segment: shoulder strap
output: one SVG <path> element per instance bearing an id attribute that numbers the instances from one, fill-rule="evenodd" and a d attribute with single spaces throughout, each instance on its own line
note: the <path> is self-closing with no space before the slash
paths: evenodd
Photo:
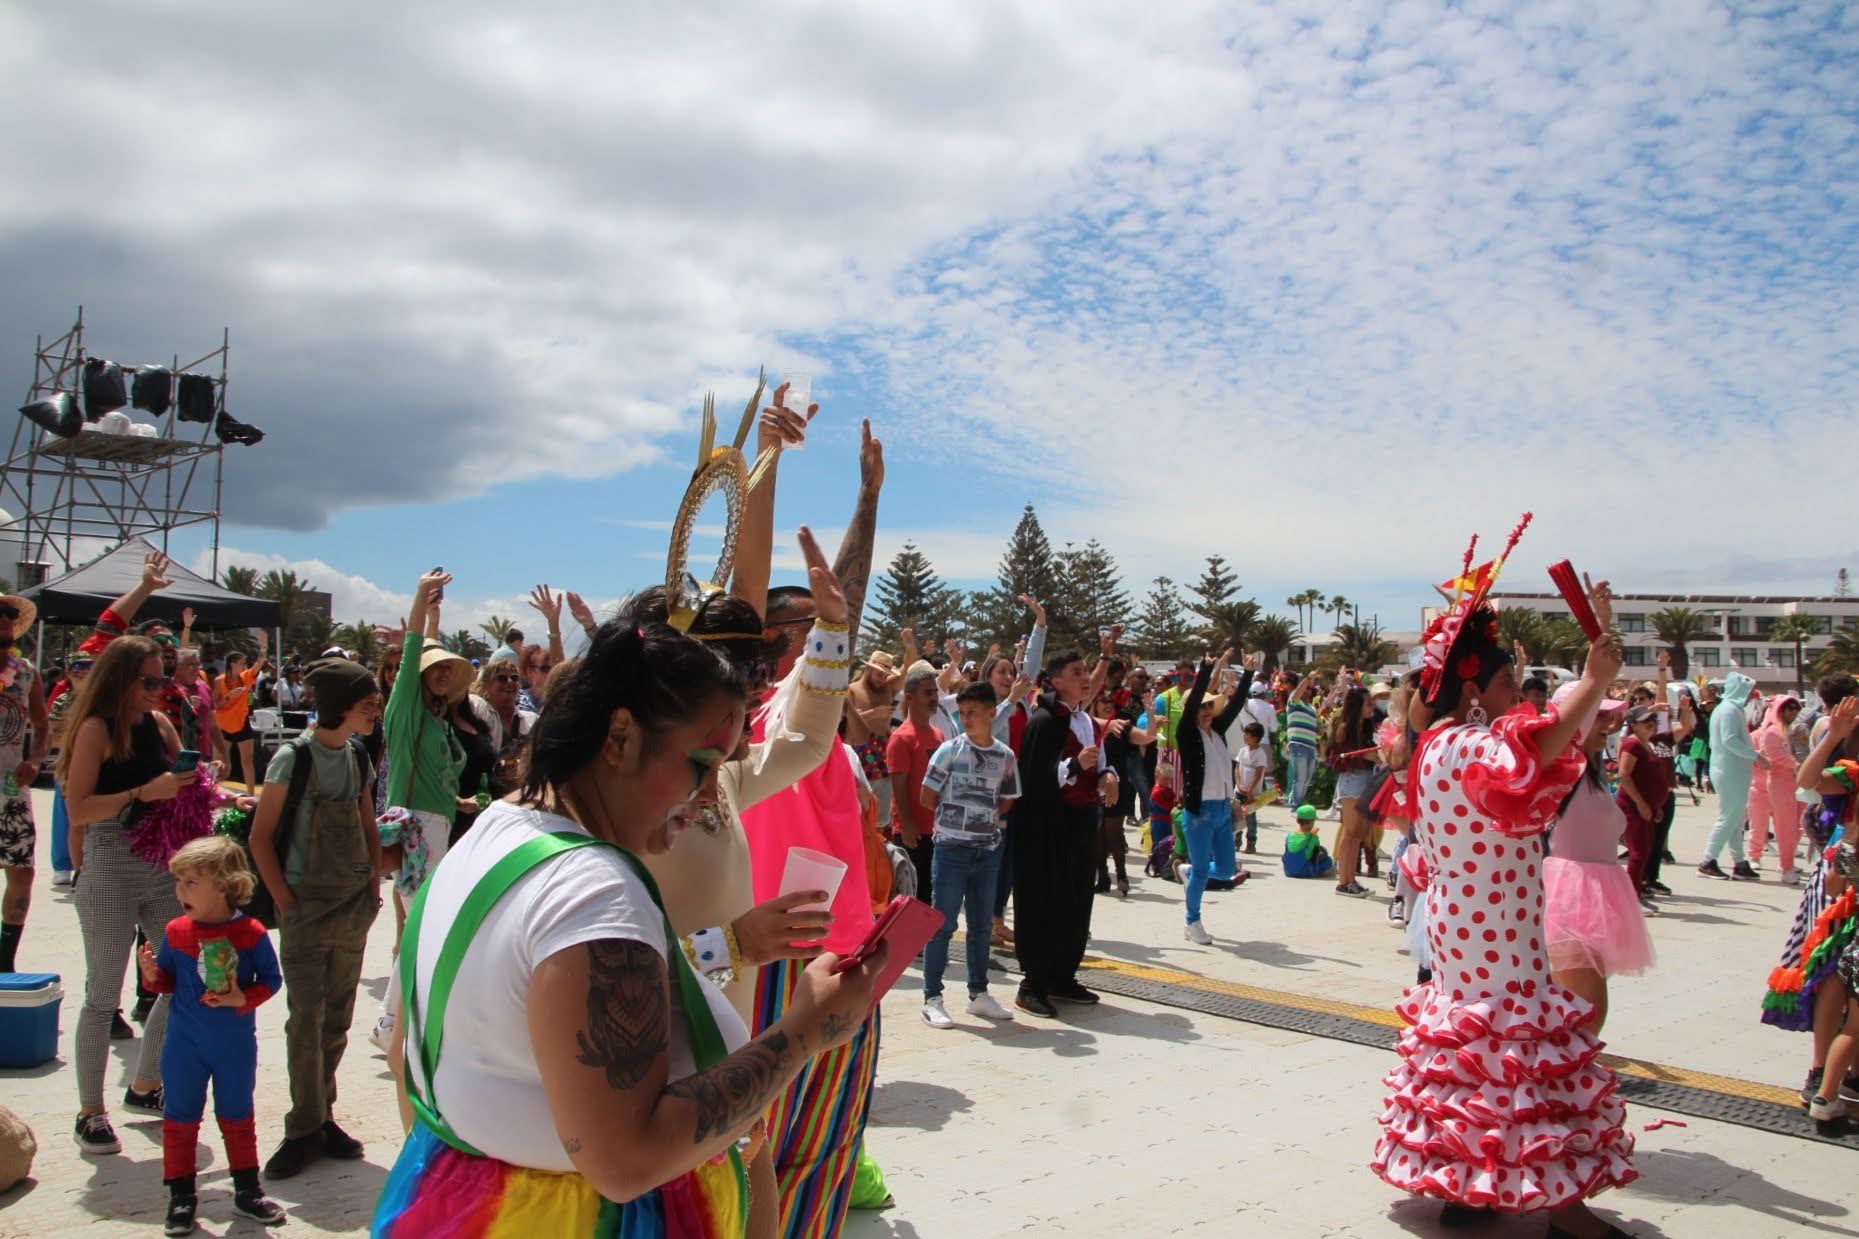
<path id="1" fill-rule="evenodd" d="M 526 841 L 495 864 L 471 890 L 446 935 L 434 969 L 428 1010 L 422 1014 L 418 998 L 419 942 L 429 884 L 423 885 L 409 913 L 402 941 L 400 977 L 407 1041 L 418 1048 L 420 1075 L 427 1088 L 423 1096 L 413 1071 L 404 1072 L 409 1098 L 417 1114 L 444 1142 L 462 1151 L 482 1156 L 458 1136 L 443 1118 L 431 1093 L 442 1049 L 444 1015 L 467 950 L 489 912 L 517 881 L 531 870 L 565 852 L 594 844 L 617 851 L 641 880 L 664 918 L 663 904 L 654 879 L 637 857 L 621 847 L 574 832 L 557 832 Z M 727 1056 L 728 1050 L 696 975 L 681 949 L 669 919 L 665 916 L 666 958 L 677 979 L 697 1071 L 706 1070 Z M 740 1159 L 732 1159 L 741 1177 Z"/>
<path id="2" fill-rule="evenodd" d="M 422 1016 L 418 996 L 419 945 L 425 907 L 432 883 L 423 884 L 409 913 L 402 939 L 400 977 L 408 1046 L 415 1046 L 427 1094 L 431 1092 L 442 1047 L 444 1018 L 451 993 L 470 943 L 490 911 L 518 880 L 535 867 L 567 851 L 601 842 L 592 837 L 563 831 L 527 840 L 495 864 L 471 890 L 443 941 L 434 970 L 430 1009 Z M 404 1072 L 408 1096 L 417 1114 L 444 1142 L 472 1155 L 482 1155 L 456 1135 L 441 1116 L 434 1097 L 423 1095 L 412 1071 Z"/>
<path id="3" fill-rule="evenodd" d="M 290 742 L 294 752 L 291 776 L 285 801 L 274 831 L 273 845 L 282 866 L 296 823 L 297 811 L 307 790 L 308 782 L 313 771 L 314 756 L 308 752 L 307 733 L 302 733 Z"/>

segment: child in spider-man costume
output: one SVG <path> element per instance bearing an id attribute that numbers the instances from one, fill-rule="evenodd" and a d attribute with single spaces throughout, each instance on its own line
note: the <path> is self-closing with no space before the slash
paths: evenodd
<path id="1" fill-rule="evenodd" d="M 283 1209 L 264 1196 L 259 1176 L 254 1107 L 257 1043 L 253 1011 L 283 985 L 278 960 L 263 925 L 237 909 L 251 897 L 255 882 L 240 848 L 229 839 L 213 835 L 184 845 L 170 861 L 183 914 L 167 924 L 159 950 L 143 945 L 138 960 L 149 989 L 174 995 L 162 1059 L 164 1180 L 171 1192 L 165 1233 L 180 1236 L 194 1230 L 196 1206 L 196 1144 L 209 1081 L 235 1187 L 235 1209 L 266 1224 L 284 1220 Z"/>

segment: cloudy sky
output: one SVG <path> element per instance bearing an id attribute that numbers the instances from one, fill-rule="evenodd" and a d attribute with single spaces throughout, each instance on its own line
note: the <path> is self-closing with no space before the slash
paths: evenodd
<path id="1" fill-rule="evenodd" d="M 702 392 L 714 389 L 732 422 L 760 367 L 811 372 L 823 410 L 809 449 L 783 464 L 779 522 L 837 531 L 852 505 L 859 419 L 871 417 L 890 458 L 879 554 L 912 537 L 956 581 L 989 577 L 1021 504 L 1036 502 L 1055 543 L 1097 536 L 1119 557 L 1133 592 L 1222 552 L 1268 608 L 1309 585 L 1350 597 L 1404 629 L 1475 529 L 1499 538 L 1524 507 L 1538 518 L 1505 583 L 1528 589 L 1563 555 L 1625 588 L 1827 591 L 1839 566 L 1859 566 L 1853 521 L 1816 506 L 1827 447 L 1846 453 L 1859 394 L 1859 6 L 1666 0 L 1247 4 L 951 3 L 941 5 L 324 3 L 308 5 L 73 0 L 0 8 L 0 385 L 26 393 L 33 335 L 60 333 L 84 305 L 92 351 L 129 364 L 205 352 L 232 328 L 231 409 L 270 437 L 227 453 L 226 541 L 233 562 L 299 566 L 351 618 L 383 619 L 434 562 L 456 570 L 455 609 L 505 612 L 538 579 L 608 598 L 660 575 L 666 521 L 689 473 Z"/>

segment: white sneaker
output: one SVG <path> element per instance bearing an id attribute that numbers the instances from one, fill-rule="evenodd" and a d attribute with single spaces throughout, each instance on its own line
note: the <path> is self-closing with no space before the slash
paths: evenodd
<path id="1" fill-rule="evenodd" d="M 1795 869 L 1790 869 L 1783 872 L 1781 876 L 1781 882 L 1785 885 L 1793 887 L 1801 885 L 1802 880 L 1799 871 Z"/>
<path id="2" fill-rule="evenodd" d="M 1817 1096 L 1810 1102 L 1809 1109 L 1810 1117 L 1817 1122 L 1830 1122 L 1841 1118 L 1847 1111 L 1846 1103 L 1838 1095 L 1825 1100 Z"/>
<path id="3" fill-rule="evenodd" d="M 1184 930 L 1184 938 L 1198 945 L 1212 945 L 1213 939 L 1200 921 L 1193 921 L 1186 924 Z"/>
<path id="4" fill-rule="evenodd" d="M 384 1055 L 390 1054 L 395 1028 L 395 1017 L 390 1013 L 384 1012 L 379 1018 L 374 1028 L 369 1035 L 369 1040 Z"/>
<path id="5" fill-rule="evenodd" d="M 922 1008 L 922 1017 L 925 1023 L 933 1028 L 945 1030 L 954 1028 L 956 1025 L 954 1020 L 948 1015 L 942 997 L 926 998 Z"/>
<path id="6" fill-rule="evenodd" d="M 1012 1012 L 1001 1004 L 987 992 L 970 996 L 966 1009 L 969 1014 L 993 1021 L 1010 1021 L 1014 1019 Z"/>
<path id="7" fill-rule="evenodd" d="M 74 883 L 74 873 L 70 870 L 54 870 L 52 877 L 52 886 L 57 887 L 71 887 Z"/>

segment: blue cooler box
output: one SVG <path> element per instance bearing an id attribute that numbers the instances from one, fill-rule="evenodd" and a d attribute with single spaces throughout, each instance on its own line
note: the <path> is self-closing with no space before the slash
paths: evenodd
<path id="1" fill-rule="evenodd" d="M 56 1057 L 62 992 L 61 977 L 56 973 L 0 973 L 0 1068 L 22 1069 L 36 1067 Z"/>

